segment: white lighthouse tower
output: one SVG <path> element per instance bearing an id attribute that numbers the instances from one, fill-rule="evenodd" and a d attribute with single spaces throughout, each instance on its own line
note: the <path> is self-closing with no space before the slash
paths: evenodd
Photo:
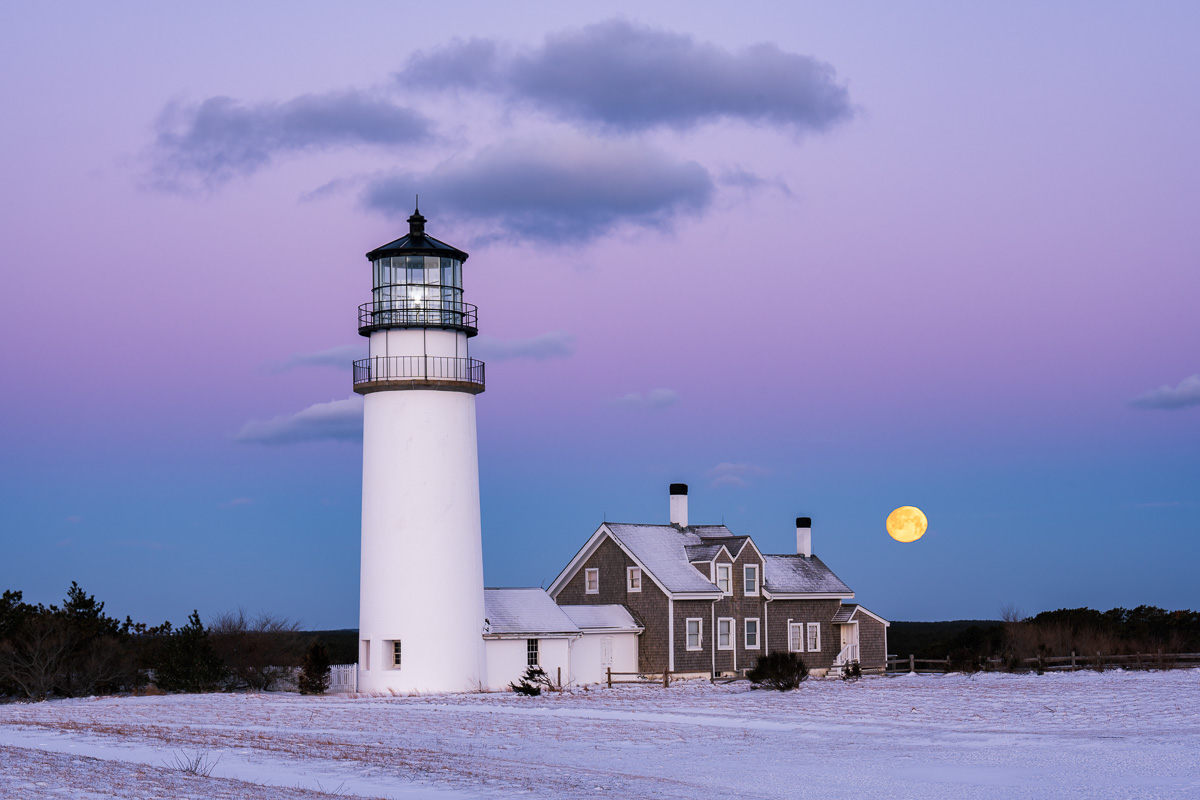
<path id="1" fill-rule="evenodd" d="M 410 233 L 367 254 L 373 269 L 373 299 L 359 308 L 359 333 L 369 338 L 369 358 L 354 363 L 354 390 L 365 396 L 364 423 L 359 662 L 359 688 L 364 691 L 461 691 L 487 685 L 483 638 L 484 606 L 475 395 L 484 391 L 484 364 L 469 357 L 468 340 L 477 334 L 476 306 L 462 302 L 462 266 L 469 255 L 424 233 L 425 219 L 417 209 L 409 219 Z"/>

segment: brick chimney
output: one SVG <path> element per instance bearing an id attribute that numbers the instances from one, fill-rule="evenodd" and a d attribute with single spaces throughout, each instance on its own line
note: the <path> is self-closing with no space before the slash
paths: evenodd
<path id="1" fill-rule="evenodd" d="M 809 558 L 812 554 L 811 527 L 811 518 L 807 517 L 800 517 L 796 519 L 796 532 L 797 554 Z"/>
<path id="2" fill-rule="evenodd" d="M 675 483 L 670 485 L 670 524 L 682 528 L 688 526 L 688 484 Z"/>

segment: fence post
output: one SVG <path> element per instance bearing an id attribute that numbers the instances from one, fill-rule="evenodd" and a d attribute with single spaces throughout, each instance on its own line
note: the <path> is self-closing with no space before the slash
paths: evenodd
<path id="1" fill-rule="evenodd" d="M 607 685 L 610 690 L 612 687 L 612 672 L 611 667 L 606 668 L 607 678 Z"/>
<path id="2" fill-rule="evenodd" d="M 669 671 L 664 669 L 663 678 L 663 688 L 669 688 Z"/>
<path id="3" fill-rule="evenodd" d="M 915 655 L 910 653 L 909 662 L 910 669 L 910 673 L 915 672 Z"/>
<path id="4" fill-rule="evenodd" d="M 561 666 L 557 667 L 557 682 L 558 688 L 561 692 L 562 687 Z"/>
<path id="5" fill-rule="evenodd" d="M 1073 649 L 1071 652 L 1071 667 L 1072 671 L 1076 671 L 1076 654 Z"/>

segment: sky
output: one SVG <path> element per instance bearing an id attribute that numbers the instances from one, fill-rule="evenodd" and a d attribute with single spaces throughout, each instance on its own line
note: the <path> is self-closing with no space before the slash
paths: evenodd
<path id="1" fill-rule="evenodd" d="M 0 301 L 0 584 L 34 602 L 60 602 L 74 580 L 117 615 L 151 623 L 236 609 L 285 615 L 314 630 L 357 625 L 362 422 L 348 364 L 367 354 L 355 311 L 370 295 L 368 251 L 402 235 L 416 194 L 430 234 L 467 252 L 464 299 L 480 307 L 472 354 L 487 362 L 487 391 L 477 397 L 485 579 L 489 586 L 547 586 L 602 521 L 667 522 L 669 482 L 688 482 L 693 523 L 724 523 L 768 552 L 794 552 L 794 518 L 813 517 L 813 549 L 874 612 L 893 620 L 977 619 L 1070 606 L 1200 608 L 1195 569 L 1200 550 L 1200 58 L 1196 4 L 679 3 L 143 3 L 5 4 L 0 9 L 0 237 L 5 285 Z M 927 535 L 911 545 L 889 539 L 883 521 L 899 505 L 918 505 L 930 518 Z"/>

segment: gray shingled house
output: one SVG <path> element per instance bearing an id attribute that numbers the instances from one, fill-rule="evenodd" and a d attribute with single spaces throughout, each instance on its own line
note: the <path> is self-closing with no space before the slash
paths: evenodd
<path id="1" fill-rule="evenodd" d="M 783 650 L 800 653 L 814 674 L 819 675 L 857 661 L 864 671 L 882 671 L 885 667 L 887 629 L 890 623 L 858 604 L 848 603 L 855 595 L 811 550 L 811 520 L 797 518 L 797 553 L 781 555 L 763 554 L 749 536 L 738 536 L 723 525 L 688 525 L 687 486 L 671 485 L 671 524 L 603 523 L 546 591 L 559 606 L 623 605 L 642 629 L 638 639 L 638 670 L 648 673 L 736 674 L 752 666 L 761 654 Z"/>

